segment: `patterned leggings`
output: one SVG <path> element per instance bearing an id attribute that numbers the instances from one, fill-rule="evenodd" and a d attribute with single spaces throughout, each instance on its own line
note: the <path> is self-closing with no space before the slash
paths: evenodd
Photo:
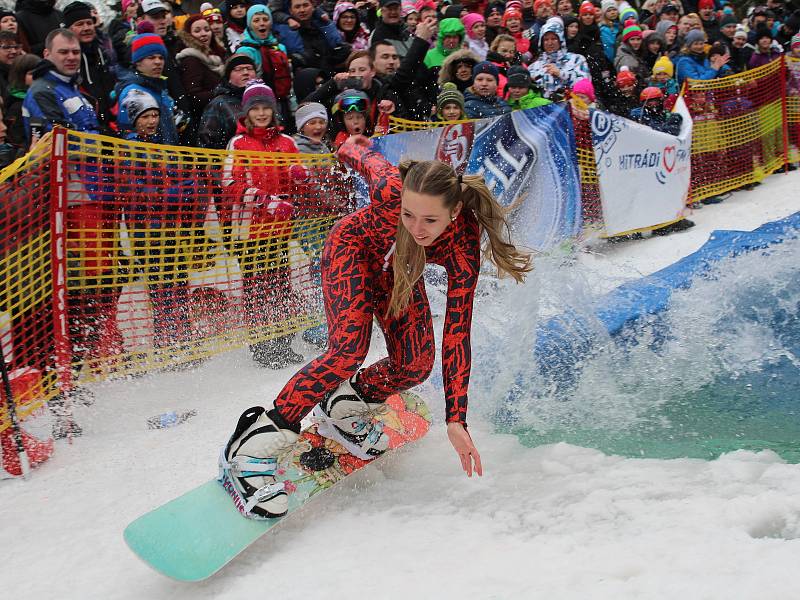
<path id="1" fill-rule="evenodd" d="M 365 249 L 365 232 L 354 214 L 340 221 L 331 231 L 324 248 L 321 267 L 324 303 L 329 331 L 328 347 L 325 353 L 312 361 L 295 374 L 284 387 L 275 401 L 275 408 L 288 423 L 297 423 L 344 380 L 356 373 L 368 354 L 373 318 L 377 318 L 387 345 L 388 357 L 362 370 L 358 379 L 359 388 L 369 399 L 384 400 L 393 393 L 408 389 L 426 380 L 432 369 L 435 356 L 435 346 L 431 313 L 422 277 L 416 284 L 410 304 L 400 317 L 386 316 L 392 281 L 391 270 L 384 272 L 380 263 L 369 258 Z"/>

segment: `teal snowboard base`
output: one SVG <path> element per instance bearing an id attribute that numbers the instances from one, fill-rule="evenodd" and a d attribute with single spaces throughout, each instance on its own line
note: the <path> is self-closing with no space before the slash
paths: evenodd
<path id="1" fill-rule="evenodd" d="M 389 436 L 389 450 L 381 457 L 372 461 L 365 461 L 353 456 L 337 443 L 318 435 L 315 424 L 304 431 L 293 446 L 280 458 L 280 475 L 289 494 L 289 507 L 287 515 L 279 519 L 255 520 L 242 516 L 228 493 L 217 480 L 210 481 L 143 515 L 128 525 L 124 532 L 124 539 L 131 550 L 148 565 L 163 575 L 182 581 L 200 581 L 213 575 L 284 519 L 291 518 L 292 513 L 352 473 L 389 454 L 394 450 L 424 436 L 430 426 L 430 415 L 424 402 L 410 391 L 390 397 L 387 403 L 392 409 L 380 417 Z"/>

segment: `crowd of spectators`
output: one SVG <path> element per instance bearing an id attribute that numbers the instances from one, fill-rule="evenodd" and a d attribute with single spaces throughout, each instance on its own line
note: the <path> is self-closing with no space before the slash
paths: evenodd
<path id="1" fill-rule="evenodd" d="M 785 7 L 783 0 L 772 0 L 741 15 L 725 0 L 647 0 L 639 7 L 622 0 L 587 0 L 578 5 L 570 0 L 463 0 L 463 5 L 444 0 L 364 0 L 335 2 L 326 0 L 224 0 L 220 5 L 194 0 L 122 0 L 117 17 L 103 24 L 91 2 L 73 1 L 57 11 L 52 0 L 17 0 L 16 11 L 0 11 L 0 91 L 5 129 L 1 156 L 3 164 L 24 152 L 56 123 L 78 130 L 145 139 L 166 144 L 226 149 L 242 123 L 242 97 L 249 81 L 260 80 L 274 96 L 275 125 L 294 138 L 295 148 L 333 149 L 351 134 L 387 132 L 390 115 L 411 120 L 436 121 L 486 117 L 577 97 L 572 88 L 578 83 L 588 104 L 661 127 L 652 110 L 669 110 L 685 78 L 709 79 L 760 66 L 787 52 L 800 57 L 800 11 Z M 159 113 L 155 129 L 136 127 L 137 108 L 144 105 Z M 296 113 L 305 103 L 314 103 L 315 118 L 300 125 Z"/>

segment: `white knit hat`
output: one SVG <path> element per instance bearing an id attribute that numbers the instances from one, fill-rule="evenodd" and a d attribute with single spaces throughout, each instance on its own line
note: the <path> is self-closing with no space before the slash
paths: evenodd
<path id="1" fill-rule="evenodd" d="M 618 6 L 616 0 L 602 0 L 601 5 L 601 11 L 604 15 L 606 11 L 613 8 L 618 8 Z"/>
<path id="2" fill-rule="evenodd" d="M 737 25 L 733 38 L 734 37 L 742 37 L 747 38 L 748 34 L 745 28 L 742 24 Z"/>
<path id="3" fill-rule="evenodd" d="M 305 124 L 312 119 L 317 118 L 324 119 L 327 123 L 328 119 L 328 114 L 325 107 L 322 104 L 314 102 L 308 102 L 298 107 L 295 113 L 295 121 L 297 130 L 300 132 Z"/>

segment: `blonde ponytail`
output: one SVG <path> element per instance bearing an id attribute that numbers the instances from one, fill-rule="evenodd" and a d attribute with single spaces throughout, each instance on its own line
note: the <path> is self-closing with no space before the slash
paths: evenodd
<path id="1" fill-rule="evenodd" d="M 472 210 L 482 231 L 486 233 L 488 243 L 484 245 L 483 256 L 488 259 L 497 267 L 499 277 L 509 275 L 519 282 L 523 280 L 526 273 L 532 269 L 531 255 L 519 250 L 509 241 L 510 233 L 503 208 L 495 199 L 486 185 L 484 178 L 478 175 L 457 176 L 452 167 L 439 161 L 404 161 L 398 166 L 404 189 L 433 196 L 441 196 L 445 207 L 453 210 L 461 200 L 464 210 Z M 416 283 L 422 275 L 426 262 L 425 249 L 415 241 L 400 219 L 398 223 L 393 263 L 394 282 L 387 315 L 398 316 L 408 307 Z"/>

